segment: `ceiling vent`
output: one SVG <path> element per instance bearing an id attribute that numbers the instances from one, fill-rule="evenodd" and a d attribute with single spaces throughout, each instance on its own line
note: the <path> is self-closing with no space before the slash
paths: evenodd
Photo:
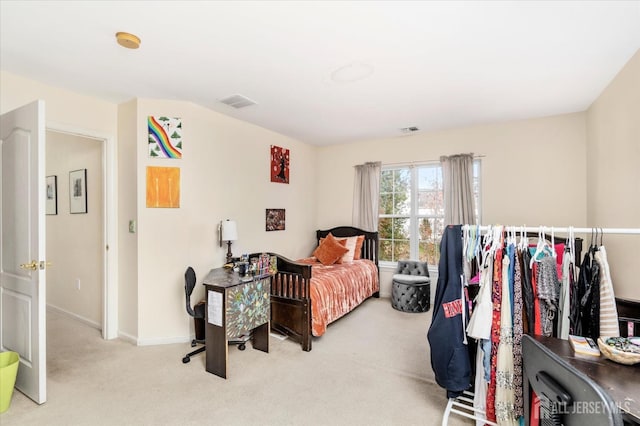
<path id="1" fill-rule="evenodd" d="M 234 108 L 238 109 L 257 104 L 256 102 L 242 95 L 236 94 L 220 100 L 220 102 L 230 106 Z"/>
<path id="2" fill-rule="evenodd" d="M 419 131 L 419 128 L 415 126 L 409 126 L 411 127 L 400 128 L 401 132 L 406 134 L 415 132 Z"/>

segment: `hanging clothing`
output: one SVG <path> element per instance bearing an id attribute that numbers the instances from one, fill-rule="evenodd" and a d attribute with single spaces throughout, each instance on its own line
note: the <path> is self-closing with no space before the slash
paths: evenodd
<path id="1" fill-rule="evenodd" d="M 520 250 L 518 254 L 521 271 L 522 281 L 523 316 L 523 318 L 527 320 L 523 324 L 523 332 L 527 334 L 533 334 L 534 330 L 534 311 L 533 292 L 531 278 L 532 274 L 529 266 L 530 264 L 531 256 L 529 250 L 525 249 L 526 250 Z"/>
<path id="2" fill-rule="evenodd" d="M 553 336 L 553 328 L 554 320 L 557 314 L 559 284 L 556 266 L 556 259 L 551 256 L 547 256 L 538 261 L 537 281 L 536 279 L 537 289 L 537 296 L 540 301 L 540 313 L 541 331 L 542 335 L 549 337 Z"/>
<path id="3" fill-rule="evenodd" d="M 614 337 L 620 336 L 618 319 L 617 308 L 612 284 L 605 246 L 601 246 L 595 254 L 595 259 L 598 263 L 600 268 L 600 315 L 599 336 Z"/>
<path id="4" fill-rule="evenodd" d="M 472 313 L 466 330 L 468 336 L 477 339 L 490 339 L 491 333 L 492 309 L 493 311 L 491 295 L 492 289 L 493 265 L 492 260 L 488 254 L 488 248 L 483 254 L 482 265 L 480 271 L 480 281 L 478 293 L 475 300 L 475 306 Z"/>
<path id="5" fill-rule="evenodd" d="M 462 230 L 461 225 L 450 225 L 445 228 L 440 246 L 441 257 L 439 264 L 437 284 L 432 321 L 427 334 L 431 356 L 431 365 L 435 375 L 436 382 L 442 387 L 446 389 L 448 398 L 453 398 L 459 396 L 471 386 L 471 367 L 468 349 L 466 344 L 465 323 L 464 319 L 467 315 L 467 304 L 464 299 L 462 262 L 463 258 L 462 245 Z"/>
<path id="6" fill-rule="evenodd" d="M 559 303 L 557 335 L 560 339 L 567 340 L 570 333 L 570 293 L 573 286 L 573 273 L 574 267 L 571 259 L 571 255 L 569 251 L 565 251 L 562 267 L 562 276 Z"/>
<path id="7" fill-rule="evenodd" d="M 474 390 L 474 407 L 480 420 L 476 420 L 476 426 L 484 426 L 486 417 L 480 413 L 486 412 L 486 407 L 487 389 L 490 378 L 490 351 L 491 345 L 490 340 L 491 334 L 492 312 L 492 302 L 491 298 L 493 269 L 493 263 L 489 251 L 490 247 L 483 247 L 480 260 L 481 264 L 479 274 L 479 290 L 475 300 L 475 306 L 471 315 L 467 329 L 467 335 L 478 340 L 478 347 L 476 357 L 476 364 Z"/>
<path id="8" fill-rule="evenodd" d="M 513 351 L 514 375 L 513 379 L 514 391 L 514 416 L 519 419 L 519 423 L 524 423 L 524 417 L 523 383 L 522 356 L 523 314 L 522 281 L 522 277 L 521 266 L 518 254 L 516 249 L 514 264 L 514 281 L 513 304 L 514 308 L 513 313 Z"/>
<path id="9" fill-rule="evenodd" d="M 476 370 L 474 388 L 474 396 L 473 405 L 476 412 L 476 426 L 484 426 L 486 423 L 486 416 L 482 413 L 486 412 L 486 401 L 488 381 L 486 375 L 484 374 L 485 370 L 484 366 L 485 355 L 490 355 L 485 353 L 485 347 L 491 349 L 490 346 L 485 346 L 486 340 L 478 340 L 478 347 L 476 357 Z"/>
<path id="10" fill-rule="evenodd" d="M 541 315 L 540 300 L 537 295 L 538 287 L 537 281 L 538 279 L 538 275 L 539 263 L 534 263 L 533 265 L 531 277 L 531 282 L 533 294 L 533 334 L 538 335 L 542 335 L 542 328 Z"/>
<path id="11" fill-rule="evenodd" d="M 502 289 L 502 260 L 503 256 L 502 247 L 496 250 L 493 264 L 494 270 L 493 274 L 492 301 L 493 306 L 491 332 L 490 373 L 490 378 L 487 391 L 486 414 L 487 419 L 494 422 L 496 421 L 495 401 L 496 395 L 496 379 L 497 359 L 500 336 L 500 328 Z"/>
<path id="12" fill-rule="evenodd" d="M 590 337 L 596 341 L 599 336 L 599 316 L 600 294 L 599 288 L 600 270 L 598 263 L 594 259 L 594 254 L 597 250 L 593 246 L 585 256 L 588 257 L 587 267 L 589 271 L 589 280 L 585 287 L 585 292 L 583 296 L 580 300 L 582 331 L 581 336 Z"/>
<path id="13" fill-rule="evenodd" d="M 570 334 L 574 335 L 583 336 L 583 306 L 582 301 L 588 291 L 591 280 L 591 261 L 590 250 L 585 253 L 582 261 L 578 278 L 571 290 L 570 295 Z"/>
<path id="14" fill-rule="evenodd" d="M 514 414 L 514 405 L 515 399 L 513 377 L 514 377 L 513 340 L 513 332 L 511 310 L 512 296 L 510 290 L 510 275 L 509 271 L 510 259 L 508 255 L 503 258 L 502 273 L 502 292 L 500 318 L 500 335 L 497 355 L 496 378 L 495 414 L 498 425 L 503 426 L 516 426 L 516 418 Z"/>

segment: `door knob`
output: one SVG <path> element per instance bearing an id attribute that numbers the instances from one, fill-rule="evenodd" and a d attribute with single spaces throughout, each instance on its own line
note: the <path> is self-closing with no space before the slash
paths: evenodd
<path id="1" fill-rule="evenodd" d="M 36 262 L 35 260 L 30 263 L 28 263 L 20 264 L 20 268 L 24 269 L 33 270 L 37 270 L 39 265 L 38 262 Z"/>
<path id="2" fill-rule="evenodd" d="M 24 269 L 33 270 L 41 269 L 41 270 L 45 269 L 46 266 L 51 266 L 52 264 L 51 262 L 47 262 L 43 261 L 38 262 L 34 260 L 35 261 L 29 262 L 31 263 L 20 264 L 20 268 Z"/>

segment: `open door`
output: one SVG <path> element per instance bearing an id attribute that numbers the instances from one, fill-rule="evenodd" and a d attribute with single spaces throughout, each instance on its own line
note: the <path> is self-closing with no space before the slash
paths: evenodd
<path id="1" fill-rule="evenodd" d="M 39 404 L 46 402 L 46 352 L 45 227 L 45 135 L 44 101 L 37 101 L 2 115 L 0 119 L 0 159 L 1 163 L 0 192 L 0 351 L 16 351 L 20 356 L 16 388 Z"/>

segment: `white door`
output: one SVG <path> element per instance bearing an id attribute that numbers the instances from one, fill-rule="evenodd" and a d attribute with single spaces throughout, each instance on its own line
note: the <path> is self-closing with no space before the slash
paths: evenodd
<path id="1" fill-rule="evenodd" d="M 37 101 L 0 116 L 0 159 L 1 163 L 0 184 L 0 232 L 1 236 L 0 259 L 0 351 L 16 351 L 20 356 L 16 388 L 39 404 L 46 402 L 46 322 L 45 263 L 45 140 L 44 101 Z"/>

